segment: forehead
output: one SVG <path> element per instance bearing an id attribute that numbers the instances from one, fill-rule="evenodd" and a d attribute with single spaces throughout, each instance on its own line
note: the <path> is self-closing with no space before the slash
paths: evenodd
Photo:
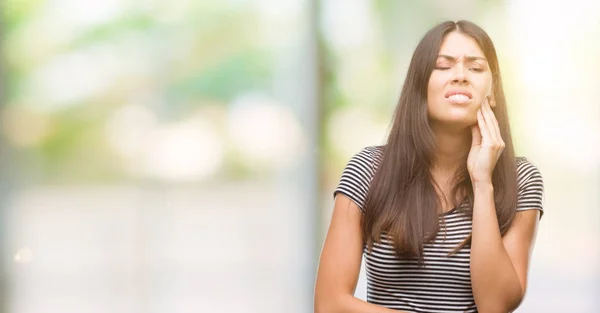
<path id="1" fill-rule="evenodd" d="M 448 55 L 458 57 L 465 55 L 484 57 L 484 53 L 483 52 L 475 40 L 471 37 L 467 35 L 461 33 L 455 32 L 451 32 L 445 36 L 441 46 L 439 54 Z"/>

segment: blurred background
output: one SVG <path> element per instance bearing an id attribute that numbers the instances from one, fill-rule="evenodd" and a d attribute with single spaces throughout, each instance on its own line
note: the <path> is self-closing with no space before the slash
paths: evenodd
<path id="1" fill-rule="evenodd" d="M 448 1 L 336 0 L 107 0 L 88 2 L 73 0 L 6 0 L 2 2 L 0 148 L 0 240 L 0 312 L 17 313 L 59 312 L 183 312 L 312 312 L 312 293 L 318 258 L 333 206 L 332 193 L 348 159 L 365 146 L 383 144 L 414 47 L 429 28 L 444 20 L 468 19 L 482 26 L 491 36 L 498 50 L 517 152 L 539 167 L 545 179 L 545 210 L 532 259 L 528 293 L 518 312 L 600 312 L 600 112 L 600 2 L 473 0 Z M 355 295 L 364 299 L 366 291 L 363 272 Z"/>

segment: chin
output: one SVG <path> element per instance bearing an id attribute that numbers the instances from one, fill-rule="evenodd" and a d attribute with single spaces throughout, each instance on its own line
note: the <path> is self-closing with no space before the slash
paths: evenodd
<path id="1" fill-rule="evenodd" d="M 469 108 L 460 108 L 456 107 L 448 110 L 441 110 L 434 113 L 430 115 L 430 121 L 434 122 L 435 124 L 454 127 L 468 127 L 477 123 L 477 118 L 476 111 Z"/>
<path id="2" fill-rule="evenodd" d="M 447 115 L 441 119 L 442 121 L 458 123 L 468 123 L 477 120 L 476 115 L 470 114 L 470 112 L 450 112 L 452 113 Z"/>
<path id="3" fill-rule="evenodd" d="M 477 119 L 476 110 L 475 112 L 471 112 L 471 110 L 450 110 L 446 116 L 442 119 L 448 122 L 457 123 L 472 124 L 477 123 Z"/>
<path id="4" fill-rule="evenodd" d="M 435 123 L 441 126 L 449 127 L 454 128 L 462 128 L 469 127 L 477 123 L 477 118 L 469 115 L 455 115 L 451 116 L 446 116 L 442 118 L 438 118 L 434 119 Z"/>

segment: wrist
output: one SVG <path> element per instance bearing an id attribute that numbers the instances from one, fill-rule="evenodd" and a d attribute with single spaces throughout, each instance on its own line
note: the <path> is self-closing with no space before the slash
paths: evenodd
<path id="1" fill-rule="evenodd" d="M 491 181 L 476 181 L 471 185 L 473 185 L 473 189 L 474 193 L 476 193 L 480 191 L 483 192 L 493 192 L 494 187 Z"/>

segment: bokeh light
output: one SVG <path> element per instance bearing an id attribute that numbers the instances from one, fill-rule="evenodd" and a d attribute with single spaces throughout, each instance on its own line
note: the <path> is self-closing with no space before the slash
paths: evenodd
<path id="1" fill-rule="evenodd" d="M 63 312 L 311 312 L 316 263 L 333 207 L 332 192 L 348 159 L 365 146 L 384 144 L 413 50 L 424 32 L 441 20 L 471 19 L 488 31 L 498 50 L 516 151 L 539 167 L 545 180 L 545 209 L 532 258 L 527 297 L 517 312 L 598 312 L 600 285 L 600 197 L 600 108 L 597 72 L 600 62 L 600 2 L 574 1 L 416 1 L 264 0 L 144 1 L 108 0 L 90 3 L 74 0 L 23 1 L 7 0 L 3 16 L 4 104 L 0 111 L 3 163 L 0 178 L 4 262 L 5 283 L 0 294 L 0 311 L 14 313 Z M 364 267 L 354 296 L 364 299 L 367 294 Z"/>

